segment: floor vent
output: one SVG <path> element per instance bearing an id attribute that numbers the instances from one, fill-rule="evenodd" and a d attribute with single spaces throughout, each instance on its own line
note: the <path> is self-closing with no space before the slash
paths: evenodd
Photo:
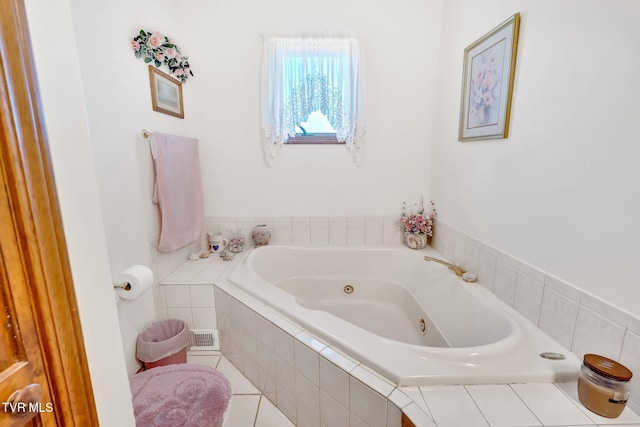
<path id="1" fill-rule="evenodd" d="M 218 331 L 215 329 L 193 329 L 190 331 L 189 342 L 189 351 L 210 350 L 219 350 Z"/>

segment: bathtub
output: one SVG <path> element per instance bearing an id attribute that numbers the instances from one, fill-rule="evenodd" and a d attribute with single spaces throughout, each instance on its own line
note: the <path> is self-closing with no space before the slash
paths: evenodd
<path id="1" fill-rule="evenodd" d="M 424 260 L 423 255 L 441 256 L 430 248 L 419 251 L 403 248 L 310 248 L 283 246 L 265 246 L 248 251 L 223 278 L 331 345 L 377 371 L 398 385 L 473 384 L 498 384 L 532 382 L 559 382 L 576 380 L 581 362 L 567 349 L 548 336 L 481 285 L 465 283 L 442 265 Z"/>

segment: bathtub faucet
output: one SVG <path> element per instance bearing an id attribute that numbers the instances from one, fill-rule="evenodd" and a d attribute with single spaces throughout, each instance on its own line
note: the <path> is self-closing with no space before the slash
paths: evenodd
<path id="1" fill-rule="evenodd" d="M 477 278 L 475 274 L 466 271 L 461 268 L 460 267 L 442 260 L 428 256 L 424 256 L 425 261 L 432 261 L 446 266 L 452 271 L 459 277 L 461 277 L 464 281 L 469 282 L 475 282 Z"/>

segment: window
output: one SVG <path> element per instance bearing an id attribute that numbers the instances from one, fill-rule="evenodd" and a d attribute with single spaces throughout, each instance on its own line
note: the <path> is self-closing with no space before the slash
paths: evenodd
<path id="1" fill-rule="evenodd" d="M 364 138 L 364 128 L 361 104 L 362 76 L 358 40 L 354 38 L 267 38 L 264 45 L 262 77 L 262 125 L 266 164 L 272 165 L 278 151 L 284 144 L 315 143 L 341 143 L 346 145 L 356 161 L 360 160 Z"/>
<path id="2" fill-rule="evenodd" d="M 344 144 L 344 140 L 343 142 L 338 141 L 335 130 L 331 125 L 326 115 L 323 114 L 319 109 L 310 113 L 306 121 L 296 124 L 294 137 L 289 136 L 286 142 L 288 144 Z"/>

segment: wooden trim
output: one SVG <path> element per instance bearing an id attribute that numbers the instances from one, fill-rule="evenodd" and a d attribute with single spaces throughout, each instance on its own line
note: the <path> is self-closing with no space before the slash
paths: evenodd
<path id="1" fill-rule="evenodd" d="M 0 102 L 3 106 L 0 116 L 0 165 L 7 184 L 6 188 L 13 213 L 14 227 L 22 255 L 22 266 L 29 295 L 46 374 L 51 390 L 56 421 L 59 426 L 97 426 L 98 422 L 77 306 L 50 159 L 41 112 L 24 6 L 22 0 L 0 1 Z"/>
<path id="2" fill-rule="evenodd" d="M 402 414 L 401 423 L 401 427 L 416 427 L 414 423 L 403 413 Z"/>

